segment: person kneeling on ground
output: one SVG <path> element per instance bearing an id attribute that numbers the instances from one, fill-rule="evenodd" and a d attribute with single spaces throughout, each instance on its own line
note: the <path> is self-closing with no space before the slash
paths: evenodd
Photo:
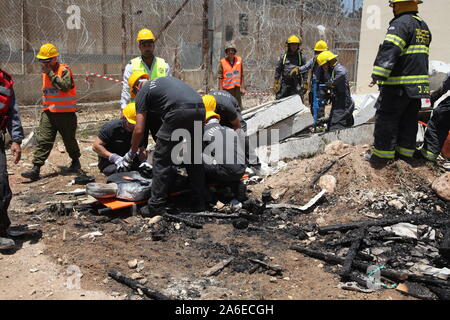
<path id="1" fill-rule="evenodd" d="M 245 187 L 241 189 L 241 180 L 247 168 L 245 156 L 245 136 L 227 127 L 220 124 L 221 118 L 217 113 L 210 111 L 207 112 L 204 130 L 204 149 L 203 156 L 205 171 L 205 176 L 208 183 L 214 183 L 227 184 L 231 186 L 239 201 L 246 201 Z M 244 193 L 239 191 L 244 189 Z"/>
<path id="2" fill-rule="evenodd" d="M 100 131 L 98 136 L 94 142 L 93 149 L 99 156 L 99 169 L 105 176 L 109 176 L 118 172 L 123 171 L 123 158 L 130 149 L 132 136 L 136 123 L 136 110 L 135 103 L 130 103 L 123 111 L 123 119 L 113 120 L 104 125 Z M 139 157 L 135 159 L 131 167 L 126 170 L 128 171 L 135 171 L 147 160 L 146 156 L 147 152 L 141 152 Z"/>
<path id="3" fill-rule="evenodd" d="M 351 127 L 354 125 L 354 119 L 353 114 L 355 107 L 354 101 L 352 100 L 348 78 L 348 74 L 346 68 L 337 62 L 338 55 L 333 54 L 331 51 L 323 51 L 317 58 L 318 63 L 325 71 L 329 73 L 329 77 L 330 81 L 326 84 L 327 88 L 332 90 L 332 98 L 331 96 L 332 106 L 328 128 L 329 131 L 339 130 Z"/>
<path id="4" fill-rule="evenodd" d="M 435 162 L 440 154 L 449 133 L 450 127 L 450 97 L 448 97 L 443 101 L 434 109 L 432 117 L 428 123 L 428 128 L 425 135 L 424 145 L 421 151 L 422 156 L 427 160 Z M 431 93 L 431 101 L 432 105 L 442 97 L 446 92 L 450 90 L 450 72 L 444 81 L 443 85 L 437 90 Z M 450 171 L 450 167 L 445 166 L 445 170 Z"/>

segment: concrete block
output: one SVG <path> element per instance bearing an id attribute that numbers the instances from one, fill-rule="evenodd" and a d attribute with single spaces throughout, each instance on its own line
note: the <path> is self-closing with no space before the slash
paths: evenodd
<path id="1" fill-rule="evenodd" d="M 364 124 L 359 126 L 342 130 L 320 134 L 316 134 L 306 138 L 300 138 L 290 139 L 278 145 L 266 146 L 262 146 L 257 149 L 257 153 L 261 160 L 266 163 L 276 163 L 280 160 L 289 160 L 313 155 L 322 152 L 326 146 L 331 142 L 339 140 L 347 144 L 356 145 L 369 144 L 373 144 L 374 124 Z"/>
<path id="2" fill-rule="evenodd" d="M 246 119 L 248 128 L 247 134 L 250 136 L 263 129 L 266 129 L 276 124 L 281 121 L 286 119 L 300 112 L 306 108 L 303 103 L 299 95 L 295 95 L 290 97 L 283 100 L 277 101 L 270 105 L 257 111 L 253 116 L 247 120 Z"/>
<path id="3" fill-rule="evenodd" d="M 375 107 L 379 94 L 369 94 L 365 95 L 355 95 L 351 97 L 355 100 L 356 109 L 354 113 L 355 122 L 355 126 L 357 126 L 368 122 L 374 118 L 376 113 Z"/>

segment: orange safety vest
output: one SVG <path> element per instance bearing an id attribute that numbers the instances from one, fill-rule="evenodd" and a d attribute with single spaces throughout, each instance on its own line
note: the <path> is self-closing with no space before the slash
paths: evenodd
<path id="1" fill-rule="evenodd" d="M 232 89 L 236 87 L 241 87 L 242 79 L 242 58 L 236 55 L 236 61 L 234 65 L 235 66 L 231 66 L 230 62 L 225 58 L 221 60 L 223 71 L 223 76 L 222 83 L 223 89 L 228 90 Z"/>
<path id="2" fill-rule="evenodd" d="M 47 74 L 43 73 L 42 76 L 43 81 L 42 90 L 43 94 L 42 98 L 43 104 L 43 112 L 48 110 L 53 113 L 63 113 L 76 112 L 77 99 L 76 86 L 73 80 L 73 75 L 72 71 L 68 66 L 64 64 L 60 64 L 56 74 L 61 77 L 64 70 L 65 69 L 69 70 L 72 80 L 73 88 L 66 92 L 58 89 L 53 86 Z"/>

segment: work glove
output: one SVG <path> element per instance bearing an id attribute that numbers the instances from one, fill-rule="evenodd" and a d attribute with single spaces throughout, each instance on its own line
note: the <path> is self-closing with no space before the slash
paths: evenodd
<path id="1" fill-rule="evenodd" d="M 308 82 L 304 82 L 303 84 L 303 88 L 305 92 L 308 92 L 309 90 L 309 86 Z"/>
<path id="2" fill-rule="evenodd" d="M 130 150 L 120 161 L 119 159 L 117 164 L 116 162 L 117 170 L 119 172 L 127 172 L 131 169 L 133 161 L 137 156 L 138 155 L 137 153 Z"/>
<path id="3" fill-rule="evenodd" d="M 149 161 L 144 161 L 139 167 L 140 170 L 146 170 L 150 171 L 154 168 L 153 167 L 150 163 L 147 162 Z"/>
<path id="4" fill-rule="evenodd" d="M 114 164 L 118 165 L 122 160 L 124 158 L 116 154 L 112 154 L 109 158 L 109 162 L 113 164 Z"/>
<path id="5" fill-rule="evenodd" d="M 328 82 L 326 82 L 325 85 L 327 89 L 333 89 L 334 87 L 333 83 L 330 81 Z"/>
<path id="6" fill-rule="evenodd" d="M 281 88 L 279 80 L 275 80 L 273 88 L 273 92 L 274 94 L 278 94 L 280 92 Z"/>
<path id="7" fill-rule="evenodd" d="M 298 66 L 294 67 L 290 72 L 290 75 L 291 77 L 295 77 L 299 75 L 300 71 Z"/>

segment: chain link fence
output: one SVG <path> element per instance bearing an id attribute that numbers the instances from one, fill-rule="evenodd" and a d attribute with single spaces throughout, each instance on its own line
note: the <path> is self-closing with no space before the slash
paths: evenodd
<path id="1" fill-rule="evenodd" d="M 70 65 L 74 72 L 80 102 L 87 103 L 120 100 L 121 84 L 97 77 L 86 77 L 90 72 L 122 80 L 122 71 L 127 61 L 140 54 L 135 37 L 141 28 L 150 28 L 157 36 L 156 54 L 170 63 L 173 75 L 185 81 L 197 89 L 213 89 L 217 87 L 217 68 L 220 60 L 224 55 L 224 43 L 232 39 L 238 46 L 238 55 L 243 56 L 246 81 L 249 91 L 255 93 L 256 100 L 248 102 L 248 106 L 261 102 L 272 86 L 275 66 L 280 55 L 286 50 L 285 41 L 290 34 L 302 35 L 303 41 L 303 52 L 310 59 L 313 55 L 313 48 L 316 41 L 323 39 L 340 55 L 340 62 L 348 68 L 351 81 L 355 81 L 357 65 L 361 18 L 360 10 L 353 10 L 362 6 L 362 0 L 353 1 L 353 7 L 344 0 L 143 0 L 0 0 L 0 5 L 6 13 L 0 21 L 0 66 L 16 78 L 16 94 L 20 105 L 39 105 L 41 97 L 41 84 L 40 65 L 34 57 L 42 44 L 49 42 L 59 47 L 61 61 Z M 35 107 L 36 118 L 40 110 Z"/>

